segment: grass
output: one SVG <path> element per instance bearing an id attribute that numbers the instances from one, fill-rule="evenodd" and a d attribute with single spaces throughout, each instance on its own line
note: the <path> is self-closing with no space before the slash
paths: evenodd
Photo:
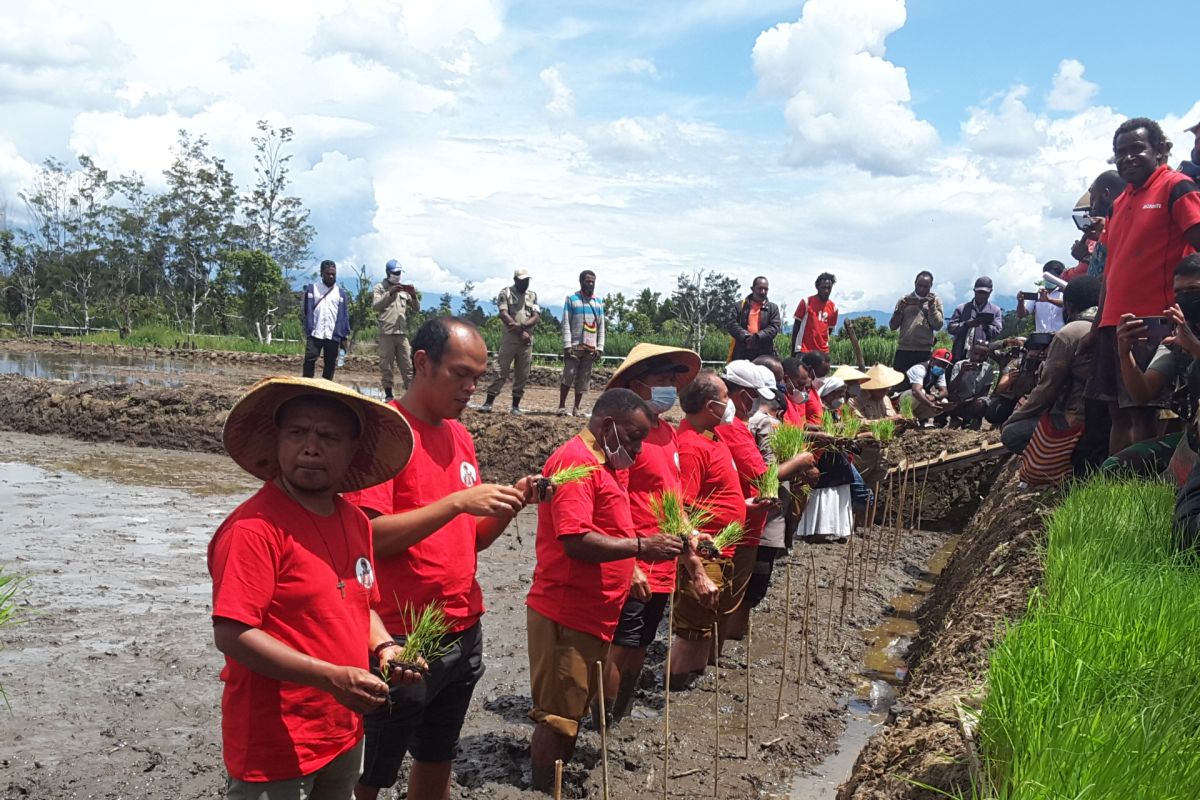
<path id="1" fill-rule="evenodd" d="M 583 480 L 599 468 L 599 466 L 594 464 L 590 465 L 581 464 L 561 469 L 548 477 L 548 481 L 555 486 L 559 486 Z"/>
<path id="2" fill-rule="evenodd" d="M 904 394 L 900 396 L 899 407 L 899 413 L 904 419 L 911 420 L 915 419 L 915 412 L 914 399 L 911 394 Z"/>
<path id="3" fill-rule="evenodd" d="M 890 442 L 895 436 L 895 422 L 890 419 L 871 420 L 868 424 L 870 430 L 875 439 L 882 443 Z"/>
<path id="4" fill-rule="evenodd" d="M 1195 797 L 1200 781 L 1200 753 L 1196 733 L 1200 724 L 1200 575 L 1195 558 L 1176 554 L 1171 526 L 1173 491 L 1170 486 L 1100 477 L 1076 488 L 1053 515 L 1048 526 L 1044 588 L 1032 596 L 1026 618 L 1009 631 L 992 656 L 980 730 L 992 793 L 1000 800 L 1046 800 L 1062 798 L 1151 798 L 1173 800 Z"/>
<path id="5" fill-rule="evenodd" d="M 798 426 L 785 422 L 776 427 L 768 437 L 768 444 L 778 463 L 783 463 L 810 449 L 806 430 Z"/>
<path id="6" fill-rule="evenodd" d="M 423 661 L 428 665 L 446 653 L 449 649 L 443 644 L 443 640 L 450 630 L 450 625 L 446 617 L 441 603 L 432 602 L 419 612 L 410 604 L 403 609 L 408 619 L 408 631 L 399 661 L 407 665 L 415 665 Z M 386 681 L 390 672 L 390 665 L 381 665 L 381 671 Z"/>
<path id="7" fill-rule="evenodd" d="M 648 506 L 658 525 L 660 531 L 665 534 L 675 536 L 689 542 L 693 533 L 712 520 L 714 514 L 700 507 L 689 507 L 684 501 L 682 495 L 678 490 L 666 489 L 658 494 L 649 496 Z"/>
<path id="8" fill-rule="evenodd" d="M 23 579 L 19 576 L 9 573 L 5 573 L 4 568 L 0 565 L 0 630 L 16 623 L 16 604 L 15 600 L 18 587 Z M 0 699 L 4 700 L 6 706 L 8 706 L 8 699 L 2 685 L 0 685 Z M 0 640 L 0 650 L 4 643 Z"/>
<path id="9" fill-rule="evenodd" d="M 766 498 L 778 498 L 780 486 L 778 463 L 769 463 L 765 472 L 753 481 L 753 485 L 757 488 L 759 497 Z"/>
<path id="10" fill-rule="evenodd" d="M 741 542 L 745 534 L 744 526 L 741 522 L 733 521 L 726 525 L 713 539 L 712 545 L 715 550 L 722 551 L 730 547 L 734 547 Z"/>

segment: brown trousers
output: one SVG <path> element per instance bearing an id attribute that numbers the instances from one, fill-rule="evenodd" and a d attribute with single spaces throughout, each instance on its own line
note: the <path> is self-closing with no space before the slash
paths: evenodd
<path id="1" fill-rule="evenodd" d="M 410 347 L 407 334 L 379 334 L 378 347 L 380 363 L 381 382 L 383 387 L 389 390 L 394 387 L 394 369 L 398 367 L 404 389 L 408 388 L 412 372 Z"/>
<path id="2" fill-rule="evenodd" d="M 523 396 L 530 374 L 533 348 L 532 343 L 522 344 L 518 336 L 511 336 L 506 332 L 503 337 L 497 360 L 498 376 L 488 387 L 486 391 L 488 396 L 495 396 L 499 394 L 508 379 L 514 363 L 512 395 L 514 407 Z"/>

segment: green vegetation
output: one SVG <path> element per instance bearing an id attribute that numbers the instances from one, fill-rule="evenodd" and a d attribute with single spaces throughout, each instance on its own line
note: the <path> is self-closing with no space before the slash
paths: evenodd
<path id="1" fill-rule="evenodd" d="M 778 498 L 780 486 L 779 472 L 777 463 L 769 463 L 765 472 L 753 481 L 753 485 L 757 488 L 759 497 L 766 498 Z"/>
<path id="2" fill-rule="evenodd" d="M 726 525 L 713 539 L 712 545 L 717 551 L 721 551 L 727 548 L 735 546 L 743 540 L 745 532 L 744 525 L 736 520 Z"/>
<path id="3" fill-rule="evenodd" d="M 422 660 L 428 665 L 449 651 L 443 643 L 443 638 L 450 632 L 450 625 L 444 613 L 442 603 L 432 602 L 419 612 L 410 604 L 403 610 L 409 622 L 407 635 L 399 658 L 380 666 L 384 680 L 388 680 L 393 665 L 408 667 L 419 665 Z"/>
<path id="4" fill-rule="evenodd" d="M 5 573 L 4 568 L 0 565 L 0 630 L 16 622 L 15 598 L 17 590 L 22 578 L 10 573 Z M 4 699 L 6 706 L 8 701 L 2 685 L 0 685 L 0 699 Z M 0 641 L 0 650 L 4 642 Z"/>
<path id="5" fill-rule="evenodd" d="M 768 444 L 778 463 L 783 463 L 811 449 L 809 445 L 807 433 L 802 427 L 785 422 L 774 428 L 768 439 Z"/>
<path id="6" fill-rule="evenodd" d="M 914 399 L 911 394 L 902 394 L 899 403 L 899 412 L 902 417 L 907 420 L 911 420 L 915 418 L 915 412 Z"/>
<path id="7" fill-rule="evenodd" d="M 874 437 L 881 443 L 886 443 L 891 441 L 895 435 L 895 422 L 890 419 L 871 420 L 867 423 L 870 430 Z"/>
<path id="8" fill-rule="evenodd" d="M 557 471 L 552 475 L 548 476 L 548 480 L 555 486 L 560 486 L 582 480 L 587 477 L 600 467 L 594 464 L 590 465 L 585 465 L 581 464 L 561 469 Z"/>
<path id="9" fill-rule="evenodd" d="M 1048 528 L 1044 588 L 1032 596 L 1026 618 L 1011 630 L 993 654 L 980 729 L 993 797 L 1027 800 L 1096 797 L 1178 800 L 1195 797 L 1200 781 L 1200 750 L 1195 743 L 1200 721 L 1200 580 L 1194 557 L 1176 554 L 1171 524 L 1173 489 L 1167 485 L 1098 478 L 1076 488 L 1052 516 Z"/>
<path id="10" fill-rule="evenodd" d="M 677 490 L 667 489 L 658 494 L 649 496 L 648 506 L 658 525 L 660 531 L 667 535 L 677 536 L 687 542 L 695 531 L 712 520 L 713 514 L 705 509 L 697 507 L 689 507 L 684 501 L 681 493 Z"/>

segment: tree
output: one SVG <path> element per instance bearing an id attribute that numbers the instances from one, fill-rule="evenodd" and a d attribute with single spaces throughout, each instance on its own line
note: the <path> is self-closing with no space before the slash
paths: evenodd
<path id="1" fill-rule="evenodd" d="M 0 261 L 7 284 L 5 291 L 6 307 L 15 325 L 19 320 L 26 336 L 32 336 L 34 327 L 41 283 L 40 278 L 38 261 L 30 252 L 28 247 L 18 244 L 12 231 L 2 230 L 0 234 Z"/>
<path id="2" fill-rule="evenodd" d="M 269 255 L 260 250 L 238 250 L 227 255 L 227 263 L 236 276 L 236 284 L 239 291 L 240 309 L 247 322 L 253 322 L 255 332 L 260 342 L 270 343 L 275 325 L 275 314 L 279 309 L 278 302 L 284 283 L 283 273 L 279 264 Z"/>
<path id="3" fill-rule="evenodd" d="M 452 296 L 449 292 L 445 292 L 440 296 L 438 306 L 436 312 L 437 316 L 453 316 L 453 310 L 452 306 L 453 300 Z"/>
<path id="4" fill-rule="evenodd" d="M 606 331 L 619 332 L 628 330 L 626 319 L 631 305 L 621 292 L 605 296 L 602 301 Z"/>
<path id="5" fill-rule="evenodd" d="M 690 274 L 685 273 L 678 276 L 676 289 L 671 299 L 673 309 L 678 320 L 686 326 L 689 346 L 698 351 L 707 326 L 723 328 L 725 321 L 738 299 L 739 283 L 737 279 L 709 270 L 699 270 Z"/>
<path id="6" fill-rule="evenodd" d="M 460 293 L 461 305 L 460 313 L 462 317 L 471 322 L 478 327 L 482 327 L 486 321 L 487 316 L 481 307 L 477 299 L 473 296 L 474 284 L 471 280 L 464 283 Z"/>
<path id="7" fill-rule="evenodd" d="M 164 287 L 161 240 L 156 236 L 154 226 L 155 198 L 146 191 L 143 179 L 138 174 L 128 174 L 114 181 L 114 194 L 122 199 L 113 210 L 113 224 L 106 245 L 108 250 L 106 260 L 109 266 L 99 288 L 109 299 L 118 316 L 122 337 L 134 328 L 136 310 L 145 308 L 149 299 L 156 298 Z"/>
<path id="8" fill-rule="evenodd" d="M 290 153 L 284 152 L 294 136 L 292 127 L 273 128 L 266 120 L 258 120 L 257 127 L 259 134 L 251 138 L 255 151 L 255 187 L 241 202 L 247 225 L 247 237 L 250 247 L 264 252 L 279 264 L 289 279 L 312 257 L 310 247 L 316 231 L 308 222 L 310 214 L 299 197 L 288 195 Z"/>

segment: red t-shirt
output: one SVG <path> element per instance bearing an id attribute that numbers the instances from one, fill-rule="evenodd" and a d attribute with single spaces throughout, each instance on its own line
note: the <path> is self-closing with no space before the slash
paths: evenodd
<path id="1" fill-rule="evenodd" d="M 829 353 L 829 331 L 836 329 L 838 318 L 837 308 L 831 299 L 822 302 L 816 294 L 800 302 L 794 312 L 795 323 L 802 326 L 800 345 L 801 351 L 808 352 L 817 351 Z"/>
<path id="2" fill-rule="evenodd" d="M 804 427 L 806 424 L 806 419 L 805 412 L 806 406 L 797 404 L 790 395 L 785 397 L 785 407 L 783 415 L 783 421 L 798 427 Z"/>
<path id="3" fill-rule="evenodd" d="M 701 505 L 714 515 L 712 520 L 700 529 L 704 532 L 715 535 L 733 520 L 745 524 L 746 507 L 736 466 L 728 445 L 711 431 L 703 434 L 697 433 L 685 419 L 679 425 L 678 442 L 683 495 L 687 503 Z M 731 558 L 736 548 L 726 548 L 721 554 Z"/>
<path id="4" fill-rule="evenodd" d="M 377 559 L 380 592 L 383 599 L 378 612 L 392 635 L 408 634 L 408 606 L 418 612 L 434 601 L 441 602 L 453 633 L 472 627 L 484 612 L 482 592 L 476 578 L 477 562 L 476 517 L 461 513 L 434 533 L 399 554 Z M 392 403 L 408 420 L 413 432 L 413 450 L 409 463 L 395 478 L 378 486 L 344 496 L 353 503 L 386 515 L 413 511 L 480 483 L 480 472 L 471 435 L 459 421 L 447 419 L 435 426 L 422 422 L 397 401 Z"/>
<path id="5" fill-rule="evenodd" d="M 621 609 L 628 594 L 635 562 L 634 557 L 597 564 L 568 557 L 560 538 L 592 532 L 616 538 L 636 537 L 629 503 L 627 470 L 615 471 L 605 465 L 605 457 L 587 430 L 562 444 L 547 460 L 542 474 L 549 475 L 565 467 L 580 465 L 602 465 L 584 479 L 558 487 L 550 501 L 539 505 L 534 578 L 526 602 L 530 608 L 561 625 L 610 642 L 616 629 Z"/>
<path id="6" fill-rule="evenodd" d="M 1078 262 L 1076 266 L 1064 270 L 1060 277 L 1068 283 L 1075 278 L 1088 274 L 1088 262 Z"/>
<path id="7" fill-rule="evenodd" d="M 370 609 L 380 601 L 373 566 L 371 532 L 365 516 L 351 504 L 336 498 L 336 514 L 325 518 L 308 512 L 270 481 L 224 520 L 208 546 L 208 568 L 213 580 L 213 617 L 233 620 L 261 630 L 301 653 L 335 664 L 368 669 Z M 235 779 L 254 782 L 288 780 L 313 773 L 355 745 L 363 733 L 362 718 L 319 689 L 267 677 L 228 657 L 223 671 L 222 720 L 223 755 L 228 772 Z"/>
<path id="8" fill-rule="evenodd" d="M 808 393 L 808 398 L 805 407 L 805 419 L 807 424 L 814 425 L 821 425 L 823 421 L 824 407 L 819 392 L 816 388 L 811 388 Z"/>
<path id="9" fill-rule="evenodd" d="M 660 418 L 643 441 L 640 453 L 628 473 L 628 487 L 632 519 L 637 535 L 643 537 L 653 536 L 659 532 L 657 523 L 649 508 L 649 498 L 667 489 L 679 489 L 681 484 L 675 428 Z M 676 559 L 652 563 L 638 560 L 637 565 L 646 576 L 652 593 L 672 592 L 675 588 L 676 574 Z"/>
<path id="10" fill-rule="evenodd" d="M 1115 202 L 1103 234 L 1107 249 L 1104 277 L 1106 287 L 1101 326 L 1117 326 L 1122 314 L 1129 313 L 1139 316 L 1161 316 L 1166 308 L 1174 303 L 1173 272 L 1180 260 L 1193 251 L 1183 233 L 1200 222 L 1200 189 L 1187 176 L 1161 165 L 1141 187 L 1127 186 Z"/>
<path id="11" fill-rule="evenodd" d="M 732 423 L 717 426 L 716 433 L 727 445 L 731 453 L 738 473 L 742 495 L 746 498 L 758 496 L 758 491 L 752 483 L 766 472 L 767 466 L 753 434 L 744 421 L 736 417 Z M 745 535 L 738 547 L 758 547 L 768 512 L 763 506 L 746 509 Z"/>

